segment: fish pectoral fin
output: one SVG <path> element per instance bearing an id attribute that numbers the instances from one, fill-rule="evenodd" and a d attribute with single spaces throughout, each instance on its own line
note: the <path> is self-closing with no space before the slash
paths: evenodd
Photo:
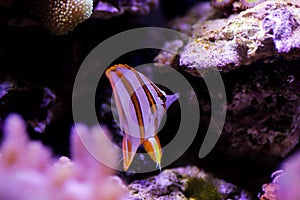
<path id="1" fill-rule="evenodd" d="M 159 168 L 160 170 L 161 168 L 161 163 L 162 151 L 160 143 L 158 138 L 155 134 L 155 136 L 149 138 L 145 140 L 143 144 L 144 146 L 144 148 L 151 158 L 157 165 Z"/>
<path id="2" fill-rule="evenodd" d="M 133 160 L 134 156 L 136 153 L 137 147 L 134 147 L 132 143 L 127 135 L 124 135 L 122 143 L 123 159 L 123 167 L 125 171 L 127 171 Z"/>

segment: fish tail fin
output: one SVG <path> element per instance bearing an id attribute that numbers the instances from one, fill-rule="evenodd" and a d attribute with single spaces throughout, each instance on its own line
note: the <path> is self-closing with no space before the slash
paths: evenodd
<path id="1" fill-rule="evenodd" d="M 125 171 L 127 171 L 133 160 L 137 148 L 134 148 L 132 143 L 129 139 L 127 135 L 124 135 L 122 143 L 123 159 L 123 167 Z"/>
<path id="2" fill-rule="evenodd" d="M 171 104 L 178 99 L 180 95 L 178 94 L 180 93 L 176 93 L 172 95 L 166 95 L 166 104 L 165 102 L 166 105 L 167 110 Z"/>
<path id="3" fill-rule="evenodd" d="M 144 144 L 143 144 L 146 151 L 152 159 L 157 165 L 157 166 L 161 171 L 161 163 L 162 151 L 160 143 L 158 138 L 155 134 L 155 136 L 149 138 L 144 141 Z"/>

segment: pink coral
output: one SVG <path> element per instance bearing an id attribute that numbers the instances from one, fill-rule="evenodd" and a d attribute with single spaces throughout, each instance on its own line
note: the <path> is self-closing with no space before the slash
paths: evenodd
<path id="1" fill-rule="evenodd" d="M 84 146 L 81 138 L 88 139 L 84 142 L 98 142 L 98 146 L 94 147 L 93 151 L 97 152 L 105 150 L 114 164 L 116 156 L 113 148 L 109 148 L 109 146 L 103 138 L 103 133 L 97 128 L 90 129 L 83 125 L 77 125 L 72 129 L 71 146 L 72 160 L 66 157 L 62 157 L 57 160 L 52 157 L 50 151 L 39 142 L 35 141 L 30 141 L 26 133 L 26 127 L 24 121 L 17 115 L 10 115 L 6 121 L 4 129 L 4 139 L 0 151 L 0 199 L 19 200 L 33 200 L 31 199 L 55 200 L 110 199 L 108 200 L 120 199 L 126 195 L 127 191 L 119 177 L 112 176 L 113 170 L 100 162 L 91 155 Z"/>
<path id="2" fill-rule="evenodd" d="M 294 154 L 285 161 L 282 167 L 283 171 L 278 182 L 278 195 L 280 200 L 293 200 L 300 199 L 300 192 L 299 188 L 300 182 L 300 173 L 299 175 L 300 167 L 300 153 L 298 150 L 298 152 Z"/>

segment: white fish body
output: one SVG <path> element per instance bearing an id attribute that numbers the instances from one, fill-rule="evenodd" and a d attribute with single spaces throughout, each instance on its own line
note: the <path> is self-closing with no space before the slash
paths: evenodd
<path id="1" fill-rule="evenodd" d="M 167 95 L 155 85 L 155 84 L 142 74 L 127 65 L 118 64 L 107 69 L 106 74 L 113 88 L 113 93 L 119 117 L 119 121 L 120 127 L 124 134 L 122 146 L 123 154 L 123 166 L 124 170 L 128 169 L 139 146 L 143 144 L 145 149 L 150 156 L 157 164 L 160 169 L 160 167 L 162 152 L 159 140 L 156 134 L 160 124 L 168 108 L 179 96 L 178 94 L 171 95 Z"/>

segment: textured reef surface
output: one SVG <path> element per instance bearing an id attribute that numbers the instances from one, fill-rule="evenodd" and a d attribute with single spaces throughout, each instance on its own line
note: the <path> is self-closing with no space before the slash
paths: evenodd
<path id="1" fill-rule="evenodd" d="M 227 116 L 221 137 L 218 144 L 218 148 L 233 156 L 248 156 L 256 159 L 265 160 L 269 158 L 283 158 L 296 146 L 299 140 L 299 110 L 300 106 L 299 89 L 299 71 L 297 68 L 297 62 L 280 62 L 271 64 L 258 64 L 254 69 L 250 66 L 244 68 L 228 74 L 224 75 L 225 84 L 234 78 L 235 81 L 231 81 L 232 85 L 228 88 Z"/>
<path id="2" fill-rule="evenodd" d="M 159 175 L 152 177 L 148 178 L 145 180 L 137 180 L 128 185 L 130 199 L 168 199 L 172 200 L 181 199 L 217 199 L 250 199 L 250 195 L 246 192 L 234 185 L 226 182 L 222 180 L 218 179 L 194 166 L 188 166 L 180 168 L 169 169 L 162 171 Z"/>
<path id="3" fill-rule="evenodd" d="M 200 3 L 195 6 L 184 16 L 176 19 L 170 23 L 170 27 L 193 37 L 189 42 L 178 40 L 166 42 L 164 47 L 178 54 L 163 51 L 155 57 L 156 66 L 161 69 L 165 64 L 177 69 L 181 69 L 195 77 L 210 77 L 212 69 L 218 69 L 221 73 L 225 85 L 227 104 L 223 106 L 226 111 L 226 118 L 221 136 L 216 146 L 220 155 L 225 155 L 238 160 L 242 158 L 257 163 L 264 163 L 265 168 L 270 167 L 275 170 L 286 157 L 294 152 L 299 146 L 299 90 L 299 48 L 300 12 L 299 1 L 265 1 L 253 7 L 239 13 L 224 16 L 219 9 L 211 7 L 206 3 Z M 195 86 L 198 90 L 190 94 L 191 103 L 199 103 L 204 116 L 210 113 L 210 100 L 205 97 L 205 86 L 196 81 Z M 276 183 L 270 183 L 263 186 L 265 192 L 261 199 L 287 199 L 282 197 L 273 197 L 278 189 Z M 220 95 L 219 99 L 226 98 Z M 218 121 L 212 117 L 212 121 Z"/>
<path id="4" fill-rule="evenodd" d="M 134 14 L 144 14 L 142 15 L 149 14 L 150 10 L 156 8 L 160 5 L 158 0 L 141 0 L 143 1 L 137 0 L 118 0 L 116 1 L 112 0 L 110 1 L 99 1 L 96 6 L 93 13 L 93 17 L 98 18 L 105 19 L 121 15 L 125 13 L 126 12 Z"/>
<path id="5" fill-rule="evenodd" d="M 209 8 L 207 4 L 201 3 L 194 8 L 184 17 L 177 19 L 171 23 L 171 27 L 190 35 L 193 39 L 185 43 L 179 40 L 167 42 L 164 48 L 175 50 L 177 55 L 163 51 L 154 60 L 159 68 L 163 68 L 163 65 L 169 65 L 175 68 L 182 68 L 194 76 L 209 76 L 210 69 L 219 69 L 222 73 L 227 95 L 226 119 L 222 134 L 216 147 L 232 156 L 247 156 L 257 159 L 263 160 L 283 158 L 298 144 L 299 132 L 299 74 L 298 65 L 300 41 L 299 43 L 300 29 L 299 22 L 300 10 L 299 5 L 290 2 L 274 1 L 266 1 L 250 9 L 223 19 L 218 18 L 220 13 L 213 8 Z M 203 110 L 210 110 L 209 101 L 203 99 L 203 90 L 199 90 L 196 94 L 202 101 Z M 202 14 L 195 12 L 200 9 L 204 10 Z M 193 20 L 197 18 L 199 21 Z"/>
<path id="6" fill-rule="evenodd" d="M 184 48 L 181 54 L 180 61 L 180 66 L 182 66 L 188 71 L 193 74 L 204 73 L 206 68 L 216 67 L 223 71 L 229 71 L 237 68 L 243 65 L 249 65 L 255 61 L 262 60 L 270 62 L 280 59 L 292 60 L 299 58 L 300 38 L 299 40 L 300 30 L 300 7 L 296 4 L 279 1 L 267 1 L 252 8 L 242 12 L 236 16 L 224 19 L 209 20 L 204 23 L 200 22 L 193 25 L 192 36 L 194 40 L 188 43 Z"/>

